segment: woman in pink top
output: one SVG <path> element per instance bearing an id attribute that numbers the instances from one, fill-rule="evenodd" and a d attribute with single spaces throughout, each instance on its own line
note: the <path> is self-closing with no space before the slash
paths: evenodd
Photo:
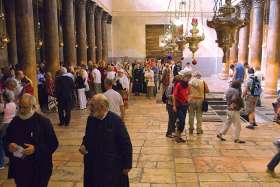
<path id="1" fill-rule="evenodd" d="M 6 132 L 6 130 L 9 124 L 15 116 L 16 114 L 16 105 L 14 101 L 14 97 L 11 93 L 11 92 L 4 91 L 3 94 L 3 100 L 4 102 L 0 104 L 0 113 L 4 114 L 3 115 L 3 119 L 0 126 L 0 169 L 3 169 L 4 167 L 4 157 L 5 155 L 3 145 L 3 137 L 5 136 Z"/>

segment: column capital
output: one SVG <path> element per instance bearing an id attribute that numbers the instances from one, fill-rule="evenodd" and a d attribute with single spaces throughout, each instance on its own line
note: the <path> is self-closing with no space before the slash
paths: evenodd
<path id="1" fill-rule="evenodd" d="M 82 7 L 86 5 L 86 0 L 75 0 L 76 6 L 82 6 Z"/>
<path id="2" fill-rule="evenodd" d="M 92 15 L 93 13 L 94 15 L 97 6 L 95 2 L 89 1 L 88 0 L 87 7 L 87 12 Z"/>
<path id="3" fill-rule="evenodd" d="M 107 12 L 103 12 L 102 19 L 102 21 L 107 23 L 109 15 Z"/>
<path id="4" fill-rule="evenodd" d="M 111 24 L 112 22 L 112 17 L 113 16 L 109 15 L 107 20 L 107 24 Z"/>
<path id="5" fill-rule="evenodd" d="M 239 2 L 237 6 L 240 8 L 242 14 L 243 13 L 248 13 L 251 8 L 251 7 L 250 3 L 246 0 L 243 0 Z"/>
<path id="6" fill-rule="evenodd" d="M 97 5 L 95 10 L 96 18 L 101 20 L 103 15 L 103 11 L 104 12 L 102 8 L 98 6 Z"/>
<path id="7" fill-rule="evenodd" d="M 252 8 L 263 8 L 264 6 L 265 1 L 263 0 L 252 0 Z"/>

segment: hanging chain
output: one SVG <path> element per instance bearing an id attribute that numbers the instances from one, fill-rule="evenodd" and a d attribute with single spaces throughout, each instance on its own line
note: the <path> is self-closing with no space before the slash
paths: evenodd
<path id="1" fill-rule="evenodd" d="M 204 21 L 203 8 L 201 1 L 202 0 L 199 0 L 200 8 L 201 16 L 201 20 L 202 32 L 203 38 L 205 33 L 204 32 Z"/>
<path id="2" fill-rule="evenodd" d="M 189 7 L 188 5 L 188 10 L 187 23 L 186 32 L 186 36 L 190 35 L 187 33 L 189 32 L 188 29 L 190 17 L 191 5 L 191 0 L 189 0 L 188 3 Z"/>

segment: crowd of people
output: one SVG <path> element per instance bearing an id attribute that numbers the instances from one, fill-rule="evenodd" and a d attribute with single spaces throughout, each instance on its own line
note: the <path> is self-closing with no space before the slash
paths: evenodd
<path id="1" fill-rule="evenodd" d="M 0 110 L 2 119 L 0 129 L 0 169 L 4 169 L 5 157 L 9 157 L 9 178 L 14 178 L 16 185 L 23 187 L 46 187 L 52 173 L 52 155 L 58 147 L 59 143 L 51 121 L 42 112 L 58 112 L 59 126 L 69 126 L 71 121 L 71 112 L 74 108 L 82 110 L 89 109 L 90 113 L 86 123 L 85 134 L 78 152 L 84 155 L 84 187 L 101 186 L 124 187 L 129 186 L 128 174 L 132 166 L 132 145 L 124 123 L 125 119 L 125 110 L 128 106 L 129 96 L 131 92 L 137 97 L 143 94 L 150 99 L 158 94 L 162 95 L 162 100 L 166 107 L 168 118 L 166 137 L 171 138 L 177 143 L 183 143 L 187 141 L 181 135 L 186 131 L 186 117 L 188 112 L 188 133 L 191 137 L 195 130 L 197 135 L 203 135 L 202 118 L 203 112 L 207 112 L 207 104 L 205 95 L 210 92 L 207 84 L 200 72 L 192 68 L 191 64 L 187 62 L 183 69 L 181 60 L 164 62 L 149 59 L 142 63 L 122 63 L 108 64 L 102 61 L 97 64 L 90 62 L 86 65 L 65 67 L 61 66 L 55 75 L 46 71 L 43 63 L 37 67 L 38 94 L 38 105 L 35 96 L 33 83 L 21 70 L 13 67 L 2 68 L 0 82 L 1 99 Z M 247 117 L 249 122 L 246 127 L 253 130 L 258 126 L 255 119 L 255 111 L 257 104 L 261 105 L 261 97 L 262 92 L 261 83 L 264 79 L 259 68 L 253 69 L 247 64 L 238 63 L 231 67 L 229 88 L 225 93 L 225 98 L 227 102 L 227 120 L 217 134 L 217 138 L 222 141 L 227 141 L 224 137 L 233 124 L 233 131 L 234 143 L 246 143 L 240 139 L 241 125 L 240 116 Z M 279 152 L 268 165 L 268 172 L 275 177 L 274 169 L 280 160 Z M 37 111 L 39 105 L 41 112 Z M 276 108 L 279 103 L 275 103 Z"/>

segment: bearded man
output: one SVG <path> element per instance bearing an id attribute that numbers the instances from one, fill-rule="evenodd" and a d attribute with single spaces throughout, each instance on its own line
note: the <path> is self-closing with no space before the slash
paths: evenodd
<path id="1" fill-rule="evenodd" d="M 47 187 L 52 173 L 52 155 L 58 147 L 58 141 L 52 126 L 50 120 L 35 111 L 36 101 L 35 97 L 29 94 L 24 94 L 19 100 L 19 110 L 17 115 L 11 122 L 8 127 L 6 136 L 4 139 L 4 144 L 7 155 L 10 160 L 8 178 L 14 178 L 17 187 Z"/>
<path id="2" fill-rule="evenodd" d="M 97 94 L 91 99 L 89 107 L 91 113 L 87 120 L 86 132 L 81 146 L 79 150 L 84 156 L 84 187 L 129 187 L 128 173 L 132 167 L 132 147 L 129 135 L 123 122 L 117 114 L 109 111 L 109 103 L 106 97 L 101 94 Z"/>

